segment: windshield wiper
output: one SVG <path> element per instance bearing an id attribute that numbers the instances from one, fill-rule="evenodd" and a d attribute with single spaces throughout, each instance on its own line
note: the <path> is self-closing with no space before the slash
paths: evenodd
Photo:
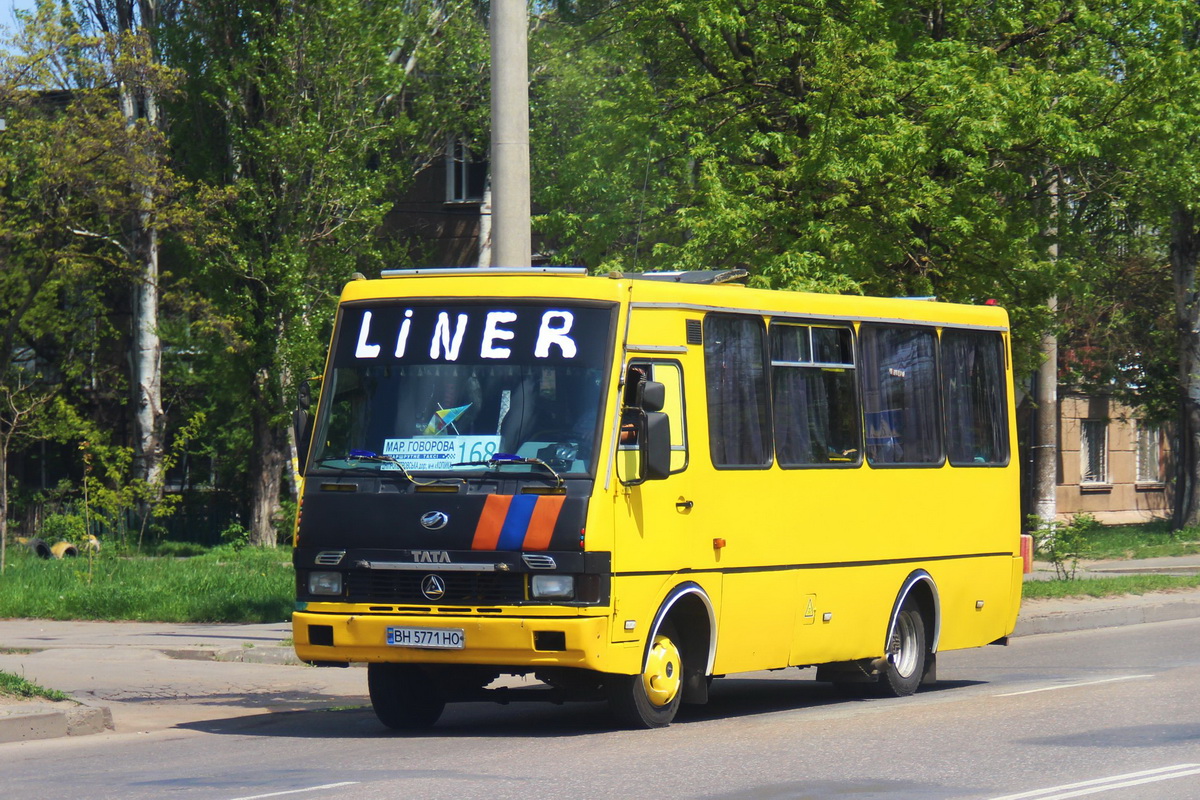
<path id="1" fill-rule="evenodd" d="M 369 464 L 388 464 L 393 465 L 403 478 L 416 485 L 423 486 L 439 482 L 440 479 L 425 482 L 416 480 L 403 464 L 397 459 L 389 455 L 380 455 L 371 451 L 361 450 L 351 450 L 349 455 L 341 457 L 328 457 L 317 460 L 317 464 L 328 466 L 328 462 L 337 461 L 349 461 L 355 466 L 345 467 L 328 467 L 347 471 L 371 469 L 365 464 L 361 466 L 354 462 L 365 462 Z"/>
<path id="2" fill-rule="evenodd" d="M 486 460 L 459 462 L 453 466 L 482 466 L 497 467 L 511 465 L 529 465 L 540 466 L 549 472 L 556 482 L 556 489 L 565 486 L 565 481 L 554 468 L 541 458 L 520 456 L 511 454 L 498 453 Z"/>

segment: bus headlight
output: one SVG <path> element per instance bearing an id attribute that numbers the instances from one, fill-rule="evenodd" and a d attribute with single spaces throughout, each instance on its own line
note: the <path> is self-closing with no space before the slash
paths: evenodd
<path id="1" fill-rule="evenodd" d="M 533 575 L 531 579 L 531 596 L 536 599 L 573 599 L 575 591 L 574 575 Z"/>
<path id="2" fill-rule="evenodd" d="M 313 595 L 341 595 L 343 587 L 342 573 L 329 571 L 315 571 L 308 574 L 308 592 Z"/>

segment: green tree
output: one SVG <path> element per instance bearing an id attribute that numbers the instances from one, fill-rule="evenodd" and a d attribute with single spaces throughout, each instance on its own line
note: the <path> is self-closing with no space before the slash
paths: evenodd
<path id="1" fill-rule="evenodd" d="M 103 365 L 96 356 L 114 336 L 106 308 L 107 292 L 126 264 L 120 239 L 124 223 L 137 201 L 127 189 L 147 168 L 141 157 L 144 131 L 127 129 L 111 95 L 116 79 L 100 40 L 80 35 L 72 15 L 43 2 L 0 52 L 0 108 L 5 109 L 6 127 L 0 135 L 0 543 L 8 529 L 8 460 L 15 444 L 32 439 L 61 439 L 71 433 L 53 422 L 68 413 L 68 402 L 87 402 L 83 387 L 104 382 Z"/>
<path id="2" fill-rule="evenodd" d="M 1139 224 L 1156 235 L 1170 269 L 1174 292 L 1175 388 L 1177 400 L 1175 527 L 1189 527 L 1200 523 L 1200 265 L 1200 161 L 1197 157 L 1200 131 L 1200 13 L 1194 5 L 1163 2 L 1145 4 L 1154 11 L 1127 34 L 1134 43 L 1121 68 L 1131 76 L 1151 75 L 1159 91 L 1140 94 L 1136 114 L 1122 120 L 1113 137 L 1112 160 L 1130 173 L 1142 211 Z"/>
<path id="3" fill-rule="evenodd" d="M 254 545 L 273 545 L 277 538 L 273 524 L 289 459 L 290 408 L 296 385 L 320 367 L 335 296 L 354 272 L 376 272 L 385 262 L 379 231 L 394 196 L 443 149 L 449 119 L 445 101 L 475 102 L 468 87 L 480 83 L 480 66 L 469 59 L 483 32 L 471 3 L 382 4 L 355 0 L 304 0 L 294 3 L 260 0 L 235 5 L 204 0 L 182 8 L 167 48 L 169 62 L 186 73 L 185 102 L 171 111 L 179 132 L 175 151 L 196 178 L 229 188 L 233 199 L 225 207 L 229 244 L 220 254 L 193 252 L 194 285 L 213 305 L 208 327 L 212 333 L 210 386 L 219 387 L 225 407 L 210 416 L 242 427 L 245 433 L 228 435 L 227 448 L 244 459 L 250 497 L 250 535 Z"/>
<path id="4" fill-rule="evenodd" d="M 148 486 L 159 486 L 164 455 L 165 427 L 162 394 L 162 346 L 159 331 L 160 275 L 160 245 L 163 228 L 169 228 L 165 191 L 170 191 L 164 143 L 160 132 L 166 127 L 161 113 L 162 95 L 169 90 L 173 75 L 161 67 L 156 38 L 164 15 L 170 15 L 177 4 L 174 0 L 88 0 L 83 4 L 93 25 L 100 33 L 114 78 L 116 100 L 127 130 L 143 129 L 137 140 L 140 151 L 135 154 L 144 167 L 132 176 L 131 193 L 139 199 L 137 205 L 131 210 L 122 248 L 130 264 L 132 321 L 129 348 L 130 385 L 132 389 L 132 417 L 135 452 L 135 478 Z M 140 504 L 143 518 L 149 513 L 148 505 Z"/>
<path id="5" fill-rule="evenodd" d="M 574 7 L 549 14 L 541 36 L 535 124 L 544 223 L 568 258 L 601 268 L 746 267 L 761 286 L 926 295 L 971 303 L 994 297 L 1008 305 L 1023 336 L 1022 364 L 1035 364 L 1033 346 L 1048 319 L 1044 302 L 1065 277 L 1081 270 L 1083 231 L 1067 227 L 1056 215 L 1053 201 L 1074 186 L 1101 146 L 1108 114 L 1121 113 L 1109 42 L 1143 10 L 1127 5 L 1092 14 L 1087 6 L 1050 3 L 807 3 L 773 0 L 755 4 L 684 2 L 595 5 L 590 16 Z"/>

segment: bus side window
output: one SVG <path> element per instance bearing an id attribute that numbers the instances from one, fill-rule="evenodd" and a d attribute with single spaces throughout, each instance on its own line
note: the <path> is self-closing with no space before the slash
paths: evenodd
<path id="1" fill-rule="evenodd" d="M 853 350 L 853 331 L 849 326 L 805 325 L 775 321 L 770 327 L 772 378 L 772 399 L 776 456 L 781 468 L 793 468 L 811 466 L 853 466 L 861 463 L 861 417 L 856 387 L 856 367 Z"/>
<path id="2" fill-rule="evenodd" d="M 705 318 L 703 331 L 710 454 L 714 465 L 719 468 L 769 468 L 773 460 L 773 453 L 764 324 L 759 316 L 710 314 Z"/>
<path id="3" fill-rule="evenodd" d="M 666 400 L 662 411 L 669 415 L 671 422 L 671 473 L 679 472 L 686 468 L 688 459 L 682 373 L 681 365 L 676 362 L 653 362 L 651 366 L 651 380 L 664 384 Z"/>
<path id="4" fill-rule="evenodd" d="M 943 388 L 947 412 L 947 450 L 951 464 L 955 466 L 990 466 L 1002 465 L 1008 462 L 1007 415 L 1005 389 L 1005 369 L 1002 338 L 998 333 L 944 329 L 941 342 L 943 359 Z"/>
<path id="5" fill-rule="evenodd" d="M 937 337 L 934 329 L 911 326 L 890 326 L 873 324 L 862 326 L 860 333 L 863 396 L 867 458 L 872 465 L 917 464 L 937 465 L 943 462 L 943 430 L 938 376 Z"/>
<path id="6" fill-rule="evenodd" d="M 630 363 L 626 375 L 626 383 L 623 394 L 623 406 L 630 406 L 635 402 L 636 382 L 647 380 L 662 383 L 665 389 L 665 401 L 662 410 L 670 418 L 670 472 L 674 473 L 684 471 L 688 462 L 687 435 L 683 389 L 682 366 L 676 361 L 637 361 Z M 619 452 L 620 476 L 638 475 L 638 447 L 637 434 L 632 412 L 625 412 L 622 417 L 619 440 Z"/>

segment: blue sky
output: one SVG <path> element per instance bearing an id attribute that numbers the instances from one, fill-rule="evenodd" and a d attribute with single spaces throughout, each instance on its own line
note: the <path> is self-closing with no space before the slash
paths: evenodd
<path id="1" fill-rule="evenodd" d="M 33 8 L 34 0 L 0 0 L 0 24 L 10 27 L 13 22 L 13 17 L 12 12 L 14 7 L 29 10 Z"/>

